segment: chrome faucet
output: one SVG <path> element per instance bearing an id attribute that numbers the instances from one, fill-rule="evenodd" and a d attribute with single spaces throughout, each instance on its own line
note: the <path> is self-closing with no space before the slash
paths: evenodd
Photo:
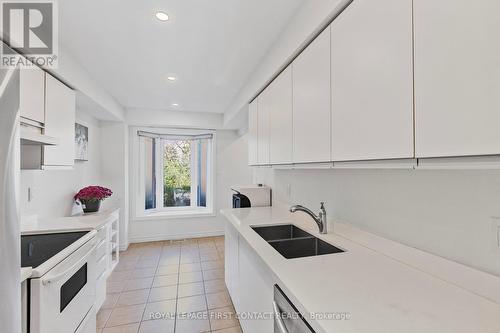
<path id="1" fill-rule="evenodd" d="M 295 205 L 290 207 L 290 211 L 291 213 L 295 213 L 296 211 L 300 211 L 304 212 L 313 218 L 317 225 L 318 225 L 320 233 L 323 234 L 327 234 L 327 218 L 326 211 L 324 206 L 324 202 L 321 202 L 320 213 L 319 211 L 318 215 L 314 214 L 311 210 L 301 205 Z"/>

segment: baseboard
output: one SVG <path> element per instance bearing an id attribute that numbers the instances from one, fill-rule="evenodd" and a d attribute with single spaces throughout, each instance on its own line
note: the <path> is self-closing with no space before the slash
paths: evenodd
<path id="1" fill-rule="evenodd" d="M 129 243 L 137 243 L 148 242 L 159 241 L 176 240 L 194 238 L 208 237 L 223 236 L 225 231 L 221 230 L 217 231 L 198 233 L 174 234 L 175 235 L 169 234 L 157 235 L 145 237 L 133 237 L 129 238 Z"/>
<path id="2" fill-rule="evenodd" d="M 125 243 L 127 244 L 120 244 L 119 247 L 119 251 L 121 251 L 122 252 L 127 250 L 129 246 L 129 242 Z"/>

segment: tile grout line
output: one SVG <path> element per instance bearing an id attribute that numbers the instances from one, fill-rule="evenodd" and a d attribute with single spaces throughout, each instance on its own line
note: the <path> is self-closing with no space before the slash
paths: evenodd
<path id="1" fill-rule="evenodd" d="M 207 310 L 207 313 L 209 325 L 209 332 L 212 332 L 212 328 L 211 315 L 208 307 L 208 303 L 206 290 L 205 283 L 204 274 L 201 260 L 200 247 L 198 240 L 197 242 L 198 252 L 198 256 L 200 260 L 200 266 L 202 278 L 203 291 L 204 293 L 203 295 L 204 297 Z"/>
<path id="2" fill-rule="evenodd" d="M 202 257 L 201 252 L 207 250 L 203 248 L 197 239 L 196 242 L 183 244 L 179 243 L 174 243 L 176 251 L 178 256 L 177 260 L 177 264 L 171 265 L 177 267 L 177 278 L 175 299 L 174 333 L 177 329 L 178 320 L 177 316 L 180 285 L 180 279 L 183 248 L 187 253 L 191 252 L 191 248 L 195 249 L 198 253 L 192 257 L 194 258 L 198 258 L 196 262 L 192 262 L 191 265 L 199 265 L 200 273 L 202 278 L 201 280 L 206 307 L 206 311 L 209 316 L 208 321 L 210 330 L 206 333 L 212 332 L 212 322 L 209 314 L 210 310 L 208 305 L 207 290 L 205 284 L 205 270 L 202 266 Z M 148 292 L 145 306 L 141 317 L 138 322 L 119 325 L 115 325 L 112 327 L 135 324 L 139 323 L 138 332 L 142 326 L 144 316 L 152 294 L 154 289 L 153 285 L 154 279 L 158 277 L 158 271 L 161 266 L 160 264 L 162 256 L 166 248 L 163 242 L 159 255 L 155 252 L 155 247 L 151 248 L 147 247 L 138 251 L 137 258 L 134 266 L 130 271 L 134 271 L 140 269 L 147 269 L 147 267 L 135 267 L 137 265 L 143 260 L 152 260 L 151 257 L 156 257 L 155 264 L 151 269 L 154 271 L 152 284 L 147 288 Z M 117 302 L 111 307 L 111 311 L 102 328 L 100 328 L 101 331 L 106 328 L 112 313 L 116 308 L 119 308 L 118 303 L 120 297 L 127 291 L 121 290 L 118 294 Z M 212 241 L 207 243 L 213 244 L 217 253 L 217 261 L 221 261 L 223 260 L 220 256 L 221 250 L 213 239 Z M 133 276 L 126 276 L 124 280 L 126 284 L 130 280 L 138 279 Z M 213 270 L 221 268 L 211 267 Z M 129 293 L 137 290 L 130 290 Z M 239 327 L 239 322 L 235 327 Z M 214 261 L 208 259 L 207 257 L 207 261 Z"/>
<path id="3" fill-rule="evenodd" d="M 139 322 L 138 332 L 139 332 L 142 325 L 143 320 L 145 312 L 146 312 L 147 305 L 149 304 L 149 300 L 153 286 L 153 285 L 156 275 L 158 269 L 161 256 L 161 252 L 159 257 L 158 260 L 153 278 L 153 280 L 149 289 L 148 297 L 147 297 L 145 306 L 143 312 L 143 313 Z M 140 261 L 143 254 L 141 254 L 140 258 L 139 256 L 139 261 Z M 163 251 L 163 246 L 162 244 L 161 251 Z"/>
<path id="4" fill-rule="evenodd" d="M 178 296 L 180 280 L 180 269 L 182 253 L 182 244 L 179 244 L 178 263 L 177 276 L 176 295 L 175 301 L 174 320 L 174 333 L 176 332 L 177 328 L 177 319 L 178 313 L 177 315 L 178 301 Z"/>

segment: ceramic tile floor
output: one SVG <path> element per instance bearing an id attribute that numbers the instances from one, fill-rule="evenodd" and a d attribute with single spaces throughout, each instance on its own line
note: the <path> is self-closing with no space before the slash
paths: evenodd
<path id="1" fill-rule="evenodd" d="M 211 237 L 176 241 L 172 241 L 132 244 L 127 251 L 121 253 L 120 262 L 108 280 L 106 301 L 97 316 L 97 333 L 194 333 L 205 332 L 228 333 L 241 333 L 239 323 L 234 314 L 234 309 L 224 282 L 224 237 Z"/>

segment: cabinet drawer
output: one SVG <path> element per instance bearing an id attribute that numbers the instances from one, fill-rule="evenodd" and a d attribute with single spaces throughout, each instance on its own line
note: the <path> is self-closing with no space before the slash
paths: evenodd
<path id="1" fill-rule="evenodd" d="M 99 260 L 103 255 L 107 253 L 107 245 L 108 243 L 106 239 L 101 239 L 103 240 L 98 240 L 98 244 L 96 248 L 96 258 L 99 262 Z"/>
<path id="2" fill-rule="evenodd" d="M 101 229 L 97 230 L 97 234 L 96 236 L 99 240 L 106 239 L 107 235 L 107 233 L 108 227 L 106 226 L 102 227 Z"/>
<path id="3" fill-rule="evenodd" d="M 97 257 L 96 271 L 96 275 L 98 278 L 102 274 L 107 271 L 108 255 L 105 253 L 100 256 Z"/>
<path id="4" fill-rule="evenodd" d="M 105 300 L 106 296 L 106 292 L 107 284 L 106 285 L 107 280 L 107 276 L 106 272 L 102 272 L 101 274 L 97 274 L 96 285 L 96 307 L 97 311 L 101 308 Z"/>

